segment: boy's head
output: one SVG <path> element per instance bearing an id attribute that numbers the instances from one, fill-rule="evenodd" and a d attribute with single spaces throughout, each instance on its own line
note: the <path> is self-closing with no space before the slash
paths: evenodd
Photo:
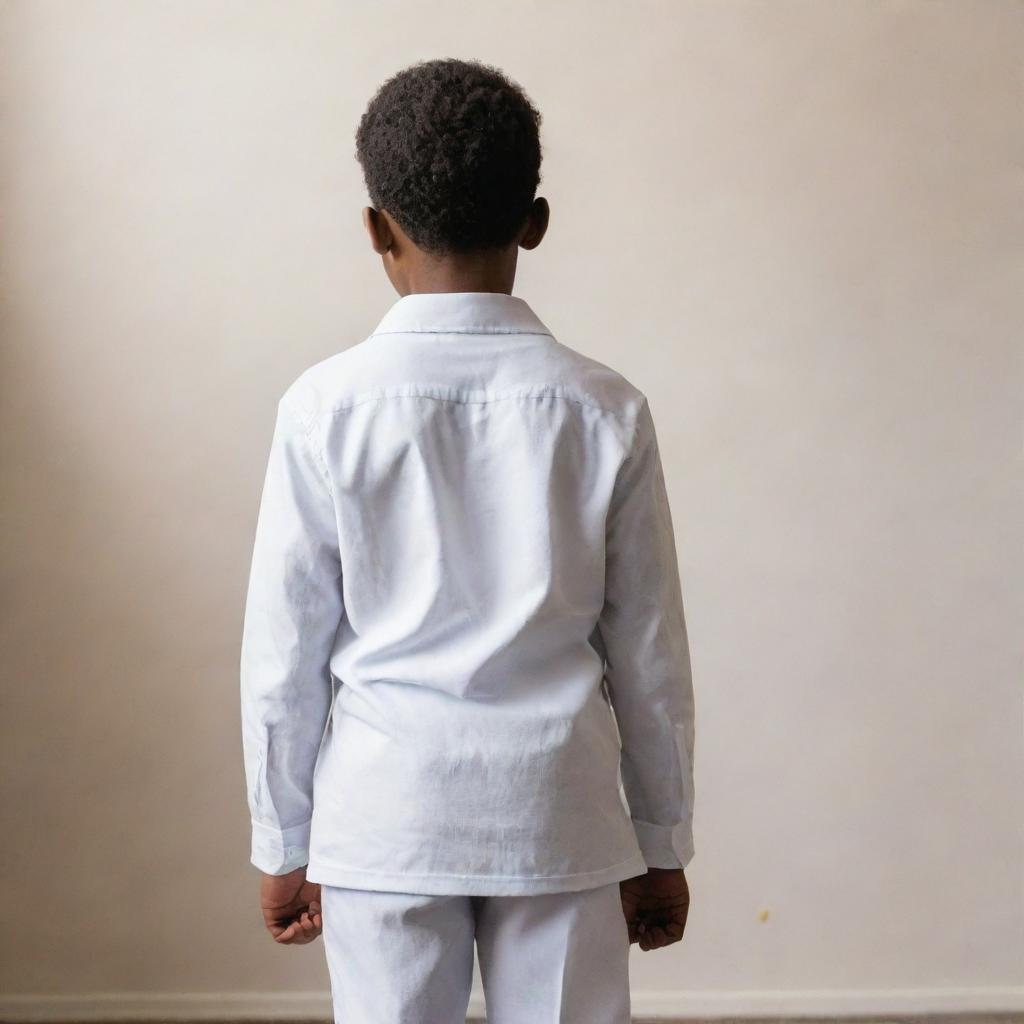
<path id="1" fill-rule="evenodd" d="M 486 264 L 514 271 L 516 247 L 531 248 L 539 243 L 547 222 L 547 203 L 534 197 L 540 178 L 540 115 L 521 88 L 498 70 L 475 60 L 442 59 L 419 62 L 386 80 L 369 103 L 356 132 L 356 150 L 373 207 L 364 210 L 364 220 L 375 250 L 383 256 L 388 273 L 400 292 L 417 288 L 404 271 L 417 272 L 409 263 L 482 268 Z"/>

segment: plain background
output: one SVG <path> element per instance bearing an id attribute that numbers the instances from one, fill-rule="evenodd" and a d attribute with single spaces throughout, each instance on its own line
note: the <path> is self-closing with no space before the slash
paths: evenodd
<path id="1" fill-rule="evenodd" d="M 1016 2 L 702 2 L 270 3 L 35 1 L 2 4 L 2 211 L 3 703 L 0 766 L 4 799 L 1 984 L 3 1012 L 327 1012 L 323 947 L 278 948 L 262 930 L 243 794 L 237 671 L 245 583 L 276 398 L 306 366 L 363 339 L 395 299 L 358 221 L 365 197 L 352 137 L 364 105 L 383 78 L 420 58 L 477 57 L 512 74 L 540 108 L 551 231 L 538 251 L 522 254 L 517 289 L 563 341 L 617 368 L 648 394 L 661 438 L 680 554 L 698 708 L 692 913 L 684 943 L 633 959 L 634 1006 L 639 1012 L 1024 1007 L 1024 758 L 1022 754 L 1022 218 L 1024 6 Z"/>

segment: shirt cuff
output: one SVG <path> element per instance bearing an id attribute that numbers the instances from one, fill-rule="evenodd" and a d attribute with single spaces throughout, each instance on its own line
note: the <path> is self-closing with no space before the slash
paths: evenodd
<path id="1" fill-rule="evenodd" d="M 681 869 L 686 867 L 692 859 L 695 853 L 691 826 L 689 822 L 680 822 L 673 826 L 663 826 L 633 818 L 632 823 L 643 856 L 648 868 Z"/>
<path id="2" fill-rule="evenodd" d="M 253 821 L 252 826 L 251 863 L 267 875 L 283 875 L 307 864 L 309 859 L 309 843 L 311 827 L 311 821 L 281 830 Z"/>

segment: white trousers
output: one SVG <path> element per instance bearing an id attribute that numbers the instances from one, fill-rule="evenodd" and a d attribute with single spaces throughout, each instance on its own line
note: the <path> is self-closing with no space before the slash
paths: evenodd
<path id="1" fill-rule="evenodd" d="M 321 885 L 324 944 L 331 982 L 335 1024 L 464 1024 L 472 985 L 475 942 L 484 992 L 488 1024 L 630 1024 L 628 930 L 622 910 L 618 882 L 582 891 L 510 896 L 432 895 L 376 891 Z"/>

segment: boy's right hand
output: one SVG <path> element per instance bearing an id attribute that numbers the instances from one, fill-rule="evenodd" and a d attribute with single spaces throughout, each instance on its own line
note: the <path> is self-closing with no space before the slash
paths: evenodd
<path id="1" fill-rule="evenodd" d="M 642 950 L 655 949 L 680 941 L 684 932 L 690 901 L 689 890 L 683 869 L 669 869 L 649 868 L 646 874 L 620 881 L 620 889 L 623 911 L 628 926 L 630 943 L 638 942 Z"/>

